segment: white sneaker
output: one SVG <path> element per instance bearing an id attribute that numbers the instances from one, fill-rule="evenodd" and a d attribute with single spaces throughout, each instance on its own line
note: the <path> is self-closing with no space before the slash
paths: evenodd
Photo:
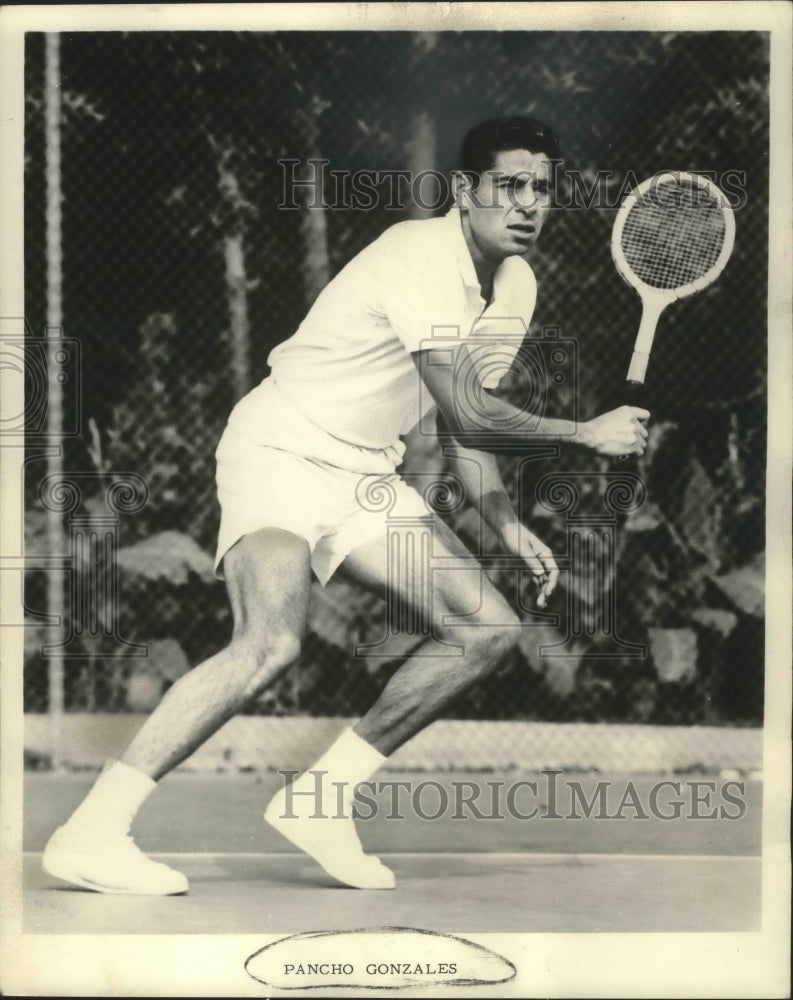
<path id="1" fill-rule="evenodd" d="M 130 835 L 103 839 L 95 833 L 74 828 L 67 824 L 58 828 L 47 843 L 42 860 L 42 867 L 46 873 L 62 880 L 102 893 L 144 895 L 169 895 L 187 893 L 189 881 L 183 874 L 163 864 L 150 860 L 136 845 Z"/>
<path id="2" fill-rule="evenodd" d="M 351 817 L 334 818 L 335 804 L 329 804 L 325 819 L 311 818 L 315 804 L 303 808 L 310 815 L 301 815 L 293 813 L 290 817 L 285 816 L 286 794 L 283 788 L 271 801 L 264 814 L 265 821 L 298 848 L 311 857 L 330 875 L 338 881 L 352 888 L 365 889 L 392 889 L 396 886 L 394 873 L 377 858 L 364 852 Z"/>

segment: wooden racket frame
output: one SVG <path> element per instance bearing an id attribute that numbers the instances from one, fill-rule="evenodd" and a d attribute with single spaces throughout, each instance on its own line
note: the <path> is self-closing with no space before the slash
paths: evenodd
<path id="1" fill-rule="evenodd" d="M 724 194 L 716 184 L 704 176 L 689 172 L 663 171 L 643 181 L 626 196 L 619 209 L 612 228 L 611 251 L 615 265 L 622 278 L 637 291 L 642 300 L 643 312 L 627 376 L 627 382 L 639 385 L 644 383 L 649 358 L 658 321 L 662 312 L 670 303 L 698 292 L 712 283 L 722 272 L 732 252 L 735 238 L 735 222 L 734 213 Z M 639 199 L 653 186 L 662 184 L 664 179 L 677 181 L 685 180 L 708 192 L 719 203 L 725 222 L 724 241 L 717 260 L 703 275 L 691 282 L 673 289 L 658 289 L 646 283 L 633 272 L 622 249 L 622 235 L 628 215 Z"/>

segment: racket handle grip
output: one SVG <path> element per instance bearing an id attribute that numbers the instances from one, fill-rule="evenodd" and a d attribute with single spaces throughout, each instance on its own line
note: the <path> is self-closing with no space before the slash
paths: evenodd
<path id="1" fill-rule="evenodd" d="M 625 403 L 628 405 L 639 405 L 644 391 L 644 381 L 631 378 L 629 376 L 625 383 L 624 394 Z"/>
<path id="2" fill-rule="evenodd" d="M 629 372 L 629 376 L 626 382 L 623 391 L 623 397 L 624 405 L 629 405 L 636 406 L 641 404 L 644 391 L 644 381 L 631 378 Z M 633 459 L 635 461 L 635 455 L 622 455 L 617 458 L 617 463 L 621 464 Z"/>

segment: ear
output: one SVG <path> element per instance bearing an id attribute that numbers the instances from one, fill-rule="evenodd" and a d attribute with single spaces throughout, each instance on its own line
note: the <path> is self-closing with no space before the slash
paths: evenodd
<path id="1" fill-rule="evenodd" d="M 469 207 L 469 198 L 474 189 L 474 181 L 471 176 L 461 171 L 455 171 L 452 175 L 452 191 L 455 204 L 460 211 L 467 211 Z"/>

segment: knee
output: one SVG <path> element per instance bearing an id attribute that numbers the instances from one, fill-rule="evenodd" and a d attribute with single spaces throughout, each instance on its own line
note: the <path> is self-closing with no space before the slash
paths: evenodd
<path id="1" fill-rule="evenodd" d="M 457 628 L 452 627 L 444 629 L 446 639 L 452 642 L 461 643 L 464 647 L 464 655 L 477 670 L 486 672 L 496 666 L 504 655 L 517 643 L 521 626 L 519 618 L 510 608 L 498 606 L 489 610 L 485 609 L 477 616 L 478 620 Z"/>
<path id="2" fill-rule="evenodd" d="M 504 619 L 498 622 L 492 622 L 475 629 L 473 642 L 477 650 L 481 651 L 488 662 L 493 661 L 493 665 L 517 643 L 520 626 L 520 622 L 516 615 L 502 617 Z"/>
<path id="3" fill-rule="evenodd" d="M 276 635 L 259 636 L 250 634 L 242 634 L 235 636 L 230 648 L 234 663 L 239 665 L 246 677 L 248 694 L 256 695 L 282 671 L 299 659 L 301 648 L 301 642 L 299 637 L 290 632 L 284 632 Z"/>

